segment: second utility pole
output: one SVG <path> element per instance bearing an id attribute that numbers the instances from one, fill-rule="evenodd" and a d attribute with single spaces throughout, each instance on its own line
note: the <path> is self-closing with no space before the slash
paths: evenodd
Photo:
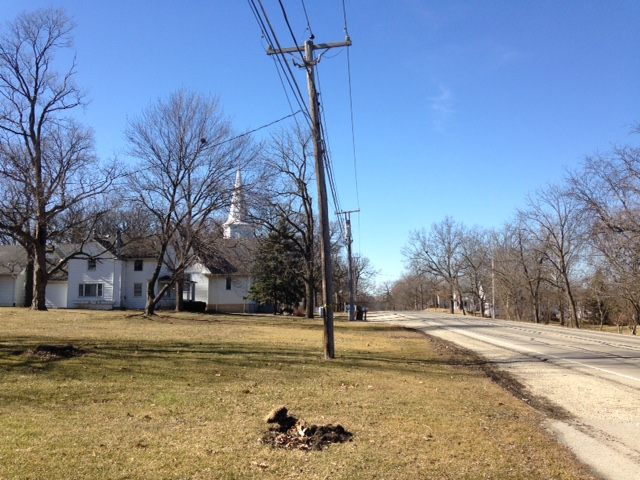
<path id="1" fill-rule="evenodd" d="M 267 52 L 268 55 L 304 52 L 304 67 L 306 68 L 310 107 L 312 134 L 314 142 L 314 150 L 318 197 L 320 220 L 322 270 L 324 337 L 324 359 L 335 359 L 335 351 L 333 321 L 333 273 L 331 253 L 328 206 L 324 167 L 324 155 L 317 90 L 316 91 L 314 69 L 317 62 L 314 57 L 314 50 L 325 50 L 338 47 L 347 47 L 352 44 L 348 36 L 345 42 L 322 44 L 313 44 L 313 38 L 308 39 L 303 46 L 298 46 L 276 50 L 270 47 Z"/>
<path id="2" fill-rule="evenodd" d="M 361 211 L 358 209 L 356 210 L 338 212 L 338 214 L 345 214 L 346 236 L 345 240 L 347 244 L 348 264 L 349 311 L 349 321 L 355 321 L 355 312 L 354 275 L 353 268 L 352 245 L 351 220 L 350 213 L 355 213 Z"/>

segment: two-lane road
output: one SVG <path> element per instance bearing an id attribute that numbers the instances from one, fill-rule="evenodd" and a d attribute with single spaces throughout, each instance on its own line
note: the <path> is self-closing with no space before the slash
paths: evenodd
<path id="1" fill-rule="evenodd" d="M 534 394 L 562 407 L 574 417 L 571 421 L 549 420 L 549 427 L 583 460 L 606 478 L 621 480 L 640 480 L 640 338 L 534 324 L 428 312 L 388 312 L 370 315 L 370 321 L 384 321 L 416 329 L 474 351 L 512 375 Z"/>

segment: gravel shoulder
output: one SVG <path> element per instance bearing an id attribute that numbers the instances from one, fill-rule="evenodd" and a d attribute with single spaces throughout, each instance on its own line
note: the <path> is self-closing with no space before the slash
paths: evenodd
<path id="1" fill-rule="evenodd" d="M 547 417 L 546 427 L 574 452 L 577 457 L 605 479 L 626 480 L 637 480 L 640 476 L 640 448 L 637 441 L 640 424 L 640 382 L 634 381 L 635 377 L 609 374 L 607 369 L 585 368 L 577 361 L 564 359 L 562 355 L 538 355 L 535 348 L 530 349 L 516 342 L 511 346 L 506 342 L 497 340 L 492 344 L 489 328 L 477 335 L 466 332 L 462 334 L 459 328 L 446 328 L 447 320 L 441 314 L 434 317 L 422 313 L 404 315 L 394 314 L 370 317 L 374 321 L 383 321 L 415 329 L 442 340 L 453 343 L 486 359 L 485 366 L 489 375 L 535 408 L 544 412 Z M 452 319 L 456 316 L 446 316 Z"/>

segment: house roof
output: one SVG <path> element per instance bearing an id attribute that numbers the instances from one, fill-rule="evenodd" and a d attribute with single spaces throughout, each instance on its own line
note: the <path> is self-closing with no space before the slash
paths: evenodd
<path id="1" fill-rule="evenodd" d="M 59 257 L 60 259 L 65 258 L 71 255 L 76 255 L 76 257 L 90 257 L 113 258 L 114 255 L 108 245 L 105 245 L 97 241 L 91 241 L 84 243 L 73 243 L 56 245 L 54 251 L 55 256 Z"/>
<path id="2" fill-rule="evenodd" d="M 118 237 L 108 236 L 107 237 L 96 239 L 96 241 L 102 248 L 107 250 L 113 255 L 123 259 L 132 259 L 157 258 L 158 249 L 152 238 L 119 239 Z"/>
<path id="3" fill-rule="evenodd" d="M 25 249 L 19 245 L 0 245 L 0 275 L 8 275 L 17 276 L 24 270 L 28 262 L 28 257 Z M 63 257 L 63 252 L 57 250 L 47 253 L 47 260 L 50 266 L 54 265 L 60 261 Z M 67 280 L 68 274 L 64 269 L 60 269 L 50 276 L 48 280 Z"/>
<path id="4" fill-rule="evenodd" d="M 214 275 L 250 275 L 252 268 L 254 255 L 257 243 L 256 239 L 241 239 L 226 238 L 217 240 L 210 248 L 210 251 L 199 255 L 206 268 Z"/>
<path id="5" fill-rule="evenodd" d="M 0 248 L 0 275 L 17 275 L 27 266 L 27 255 L 25 249 L 19 245 L 2 245 Z"/>

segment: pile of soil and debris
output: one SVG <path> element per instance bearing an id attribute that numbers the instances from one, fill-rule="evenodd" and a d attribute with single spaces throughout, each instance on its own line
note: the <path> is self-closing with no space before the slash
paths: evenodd
<path id="1" fill-rule="evenodd" d="M 340 443 L 351 441 L 353 434 L 344 429 L 341 425 L 308 425 L 304 420 L 300 420 L 288 414 L 288 410 L 284 405 L 273 410 L 265 419 L 266 422 L 273 425 L 263 436 L 261 440 L 264 443 L 279 448 L 305 450 L 321 450 L 333 443 Z"/>
<path id="2" fill-rule="evenodd" d="M 42 344 L 44 345 L 39 345 L 32 349 L 27 350 L 24 354 L 37 357 L 43 360 L 53 360 L 66 359 L 84 355 L 88 353 L 84 350 L 78 348 L 70 344 L 64 345 L 60 345 Z"/>

